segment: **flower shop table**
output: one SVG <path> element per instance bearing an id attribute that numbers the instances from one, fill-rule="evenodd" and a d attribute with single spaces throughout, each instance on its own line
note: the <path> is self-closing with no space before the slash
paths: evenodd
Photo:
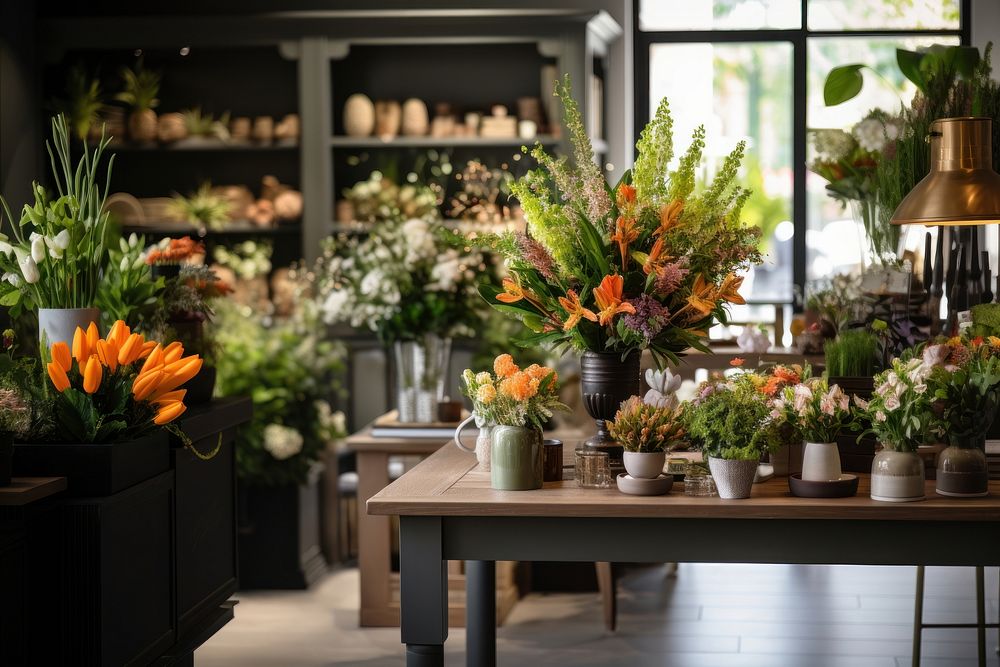
<path id="1" fill-rule="evenodd" d="M 790 497 L 786 480 L 777 478 L 755 486 L 752 499 L 731 501 L 683 495 L 682 487 L 663 497 L 634 497 L 616 491 L 580 489 L 572 479 L 547 484 L 539 491 L 502 492 L 491 490 L 488 474 L 477 471 L 475 458 L 452 447 L 441 449 L 368 501 L 368 512 L 377 516 L 400 515 L 402 640 L 405 644 L 408 666 L 442 666 L 443 646 L 448 634 L 445 561 L 465 558 L 470 618 L 467 630 L 468 665 L 495 665 L 495 625 L 492 621 L 494 561 L 501 560 L 651 562 L 731 562 L 748 563 L 1000 566 L 1000 482 L 991 482 L 991 496 L 978 499 L 946 499 L 935 495 L 933 481 L 927 484 L 927 501 L 904 504 L 881 503 L 869 499 L 869 479 L 863 475 L 857 497 L 838 499 L 807 499 Z"/>
<path id="2" fill-rule="evenodd" d="M 371 424 L 346 439 L 346 446 L 356 452 L 358 481 L 358 557 L 361 593 L 360 622 L 361 627 L 394 627 L 400 624 L 399 575 L 392 570 L 392 540 L 390 517 L 371 515 L 364 511 L 362 504 L 390 484 L 388 465 L 390 456 L 428 456 L 443 448 L 462 455 L 451 440 L 399 436 L 391 437 L 373 437 Z M 448 578 L 454 593 L 448 611 L 448 623 L 456 627 L 465 625 L 464 582 L 460 561 L 450 565 Z M 518 593 L 513 574 L 514 562 L 501 566 L 501 584 L 498 612 L 501 623 L 517 601 Z M 577 430 L 565 429 L 546 433 L 546 437 L 575 442 L 590 435 Z M 475 466 L 475 458 L 468 454 L 469 461 Z"/>

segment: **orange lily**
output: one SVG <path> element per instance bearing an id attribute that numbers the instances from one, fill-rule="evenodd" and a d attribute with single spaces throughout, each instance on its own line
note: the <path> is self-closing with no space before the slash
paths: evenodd
<path id="1" fill-rule="evenodd" d="M 746 304 L 745 299 L 740 295 L 738 291 L 742 285 L 744 277 L 730 273 L 724 280 L 718 291 L 718 297 L 727 302 L 740 305 Z"/>
<path id="2" fill-rule="evenodd" d="M 622 264 L 622 268 L 626 269 L 628 265 L 628 246 L 639 237 L 639 233 L 635 219 L 630 217 L 619 216 L 616 222 L 615 232 L 611 235 L 610 240 L 617 243 L 619 248 Z"/>
<path id="3" fill-rule="evenodd" d="M 154 419 L 155 425 L 163 425 L 172 421 L 182 414 L 186 411 L 186 406 L 180 400 L 162 405 L 158 410 Z"/>
<path id="4" fill-rule="evenodd" d="M 661 235 L 680 225 L 680 217 L 683 211 L 684 206 L 684 202 L 680 200 L 674 200 L 674 201 L 661 207 L 660 212 L 660 226 L 654 234 Z"/>
<path id="5" fill-rule="evenodd" d="M 51 362 L 47 364 L 47 369 L 49 377 L 57 391 L 61 393 L 71 386 L 66 372 L 58 362 Z"/>
<path id="6" fill-rule="evenodd" d="M 114 373 L 118 366 L 118 351 L 115 345 L 105 340 L 98 340 L 96 346 L 96 353 L 101 363 L 108 367 L 109 373 Z"/>
<path id="7" fill-rule="evenodd" d="M 87 362 L 91 353 L 90 347 L 86 332 L 82 328 L 78 326 L 74 333 L 72 344 L 72 350 L 73 356 L 81 367 Z"/>
<path id="8" fill-rule="evenodd" d="M 636 188 L 632 185 L 622 183 L 618 188 L 617 193 L 617 200 L 620 207 L 626 204 L 634 203 L 636 199 Z"/>
<path id="9" fill-rule="evenodd" d="M 661 235 L 654 243 L 643 266 L 643 271 L 647 275 L 656 271 L 660 264 L 668 258 L 664 254 L 665 242 Z"/>
<path id="10" fill-rule="evenodd" d="M 598 320 L 602 326 L 610 323 L 616 314 L 623 313 L 635 313 L 634 307 L 630 304 L 622 302 L 623 286 L 623 280 L 622 276 L 615 274 L 605 276 L 600 285 L 594 289 L 594 295 L 599 309 Z"/>
<path id="11" fill-rule="evenodd" d="M 92 354 L 88 360 L 83 371 L 83 388 L 86 393 L 91 394 L 95 393 L 99 388 L 101 383 L 103 374 L 101 362 L 96 354 Z"/>
<path id="12" fill-rule="evenodd" d="M 558 301 L 561 307 L 567 312 L 568 316 L 567 320 L 563 323 L 563 330 L 568 331 L 577 325 L 582 317 L 594 322 L 598 320 L 597 316 L 590 310 L 582 306 L 578 296 L 574 290 L 569 289 L 566 297 L 559 297 Z"/>
<path id="13" fill-rule="evenodd" d="M 681 310 L 693 309 L 701 317 L 706 317 L 712 313 L 716 305 L 716 296 L 714 286 L 705 279 L 703 275 L 699 274 L 696 279 L 692 289 L 692 294 L 688 297 L 686 306 Z"/>
<path id="14" fill-rule="evenodd" d="M 68 372 L 72 366 L 72 359 L 71 352 L 68 345 L 64 341 L 60 341 L 51 345 L 51 354 L 52 360 L 60 366 L 64 372 Z"/>
<path id="15" fill-rule="evenodd" d="M 508 304 L 517 302 L 523 299 L 527 298 L 527 292 L 516 282 L 508 278 L 504 278 L 502 284 L 504 291 L 496 296 L 497 301 Z"/>

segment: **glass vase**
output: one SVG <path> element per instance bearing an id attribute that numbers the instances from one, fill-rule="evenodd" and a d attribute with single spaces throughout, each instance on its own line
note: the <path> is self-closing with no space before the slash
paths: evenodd
<path id="1" fill-rule="evenodd" d="M 418 339 L 394 342 L 394 352 L 397 408 L 399 421 L 403 423 L 432 423 L 437 421 L 437 405 L 443 399 L 450 358 L 451 339 L 433 334 L 426 334 Z"/>
<path id="2" fill-rule="evenodd" d="M 876 199 L 872 196 L 861 200 L 850 200 L 852 218 L 860 224 L 864 231 L 866 237 L 860 241 L 859 246 L 863 272 L 871 266 L 881 266 L 896 259 L 898 250 L 899 234 L 899 229 L 883 223 L 880 218 Z"/>

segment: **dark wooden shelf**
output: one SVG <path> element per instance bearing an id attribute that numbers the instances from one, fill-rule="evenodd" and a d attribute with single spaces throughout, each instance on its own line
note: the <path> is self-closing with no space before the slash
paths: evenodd
<path id="1" fill-rule="evenodd" d="M 300 235 L 302 230 L 301 223 L 292 223 L 266 227 L 260 227 L 247 221 L 236 221 L 219 230 L 202 228 L 194 225 L 177 223 L 162 222 L 140 225 L 123 225 L 122 230 L 125 234 L 133 233 L 151 236 L 166 236 L 189 235 L 200 238 L 219 237 L 280 237 Z"/>
<path id="2" fill-rule="evenodd" d="M 536 143 L 552 146 L 560 140 L 551 135 L 539 135 L 532 139 L 527 140 L 516 137 L 508 138 L 458 137 L 404 136 L 399 136 L 388 139 L 383 139 L 375 136 L 367 137 L 355 137 L 338 135 L 331 138 L 331 145 L 336 148 L 390 148 L 426 147 L 431 148 L 464 147 L 500 148 L 509 147 L 515 147 L 519 149 L 522 145 L 532 146 Z"/>
<path id="3" fill-rule="evenodd" d="M 0 506 L 22 506 L 61 492 L 67 489 L 67 479 L 63 477 L 14 477 L 10 485 L 0 487 Z"/>
<path id="4" fill-rule="evenodd" d="M 188 143 L 183 140 L 181 142 L 168 144 L 137 144 L 125 142 L 109 145 L 106 151 L 114 153 L 149 153 L 172 152 L 218 152 L 289 151 L 299 149 L 299 143 L 279 143 L 227 142 L 220 140 L 207 140 L 203 142 Z"/>

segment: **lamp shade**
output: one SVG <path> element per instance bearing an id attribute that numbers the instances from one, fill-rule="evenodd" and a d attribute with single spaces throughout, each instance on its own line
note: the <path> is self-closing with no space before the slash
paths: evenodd
<path id="1" fill-rule="evenodd" d="M 930 138 L 930 172 L 904 198 L 894 212 L 891 220 L 892 224 L 920 224 L 930 226 L 1000 224 L 1000 175 L 992 169 L 992 119 L 983 117 L 940 118 L 932 123 Z"/>

